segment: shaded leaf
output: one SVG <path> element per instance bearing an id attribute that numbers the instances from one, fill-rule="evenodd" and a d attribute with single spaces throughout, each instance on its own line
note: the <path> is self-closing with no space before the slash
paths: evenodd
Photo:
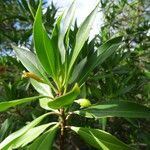
<path id="1" fill-rule="evenodd" d="M 6 133 L 10 127 L 10 126 L 12 123 L 10 119 L 6 119 L 1 125 L 0 134 L 0 140 L 1 142 L 3 138 L 4 140 L 4 138 L 6 134 Z"/>
<path id="2" fill-rule="evenodd" d="M 34 100 L 39 100 L 37 99 L 41 98 L 45 96 L 33 96 L 35 97 L 26 98 L 15 100 L 10 101 L 6 102 L 1 102 L 0 105 L 0 112 L 4 111 L 12 107 L 14 107 L 21 104 L 33 101 Z"/>
<path id="3" fill-rule="evenodd" d="M 122 39 L 122 37 L 118 37 L 114 38 L 108 41 L 98 48 L 96 52 L 91 55 L 88 59 L 86 64 L 81 73 L 79 76 L 78 80 L 78 84 L 79 82 L 81 86 L 82 82 L 83 84 L 85 80 L 88 76 L 91 71 L 97 66 L 101 64 L 113 53 L 117 50 L 121 43 Z"/>
<path id="4" fill-rule="evenodd" d="M 135 103 L 123 101 L 118 101 L 120 102 L 115 102 L 107 103 L 99 105 L 92 106 L 85 109 L 79 110 L 81 111 L 76 111 L 75 113 L 91 118 L 94 117 L 98 118 L 105 117 L 119 117 L 136 118 L 150 118 L 150 108 Z"/>
<path id="5" fill-rule="evenodd" d="M 72 75 L 69 82 L 70 83 L 74 82 L 77 78 L 78 76 L 81 72 L 85 65 L 87 61 L 87 57 L 83 59 L 75 66 L 75 67 L 73 71 Z"/>

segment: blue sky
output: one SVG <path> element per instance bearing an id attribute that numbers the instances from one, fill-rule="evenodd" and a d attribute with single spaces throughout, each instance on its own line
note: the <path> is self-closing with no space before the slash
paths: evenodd
<path id="1" fill-rule="evenodd" d="M 77 5 L 75 17 L 77 18 L 77 22 L 79 26 L 80 25 L 86 17 L 92 10 L 95 6 L 97 4 L 98 0 L 75 0 L 77 1 Z M 97 15 L 97 16 L 94 23 L 93 22 L 93 26 L 91 32 L 91 38 L 96 34 L 98 34 L 101 24 L 102 26 L 103 20 L 103 16 L 101 12 L 100 11 Z M 49 4 L 53 1 L 57 8 L 59 8 L 60 13 L 61 12 L 68 8 L 69 8 L 69 7 L 72 2 L 72 0 L 49 0 L 48 1 Z"/>

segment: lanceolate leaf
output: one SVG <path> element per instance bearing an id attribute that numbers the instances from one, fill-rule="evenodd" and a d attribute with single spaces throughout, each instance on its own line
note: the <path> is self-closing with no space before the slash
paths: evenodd
<path id="1" fill-rule="evenodd" d="M 97 51 L 91 55 L 88 59 L 86 64 L 81 73 L 79 76 L 78 81 L 80 84 L 81 86 L 82 82 L 83 84 L 85 80 L 88 76 L 91 71 L 97 66 L 101 64 L 113 53 L 115 52 L 113 51 L 116 51 L 121 43 L 122 39 L 122 37 L 117 37 L 115 38 L 114 38 L 108 41 L 97 49 Z"/>
<path id="2" fill-rule="evenodd" d="M 41 125 L 33 128 L 29 130 L 24 134 L 18 138 L 12 143 L 11 147 L 14 149 L 21 147 L 23 147 L 30 143 L 31 142 L 39 136 L 41 135 L 39 134 L 42 134 L 46 129 L 52 125 L 57 124 L 55 123 L 49 123 L 47 124 Z"/>
<path id="3" fill-rule="evenodd" d="M 130 102 L 123 101 L 119 101 L 119 102 L 106 103 L 106 104 L 97 105 L 86 108 L 76 112 L 76 113 L 90 118 L 93 117 L 99 118 L 104 117 L 119 117 L 136 118 L 150 118 L 150 108 L 134 103 Z"/>
<path id="4" fill-rule="evenodd" d="M 9 133 L 9 130 L 12 124 L 12 120 L 10 118 L 6 119 L 1 125 L 0 132 L 0 141 L 2 141 L 6 135 L 7 133 L 8 131 Z"/>
<path id="5" fill-rule="evenodd" d="M 63 12 L 57 19 L 54 27 L 52 33 L 52 37 L 50 38 L 55 39 L 56 39 L 57 42 L 58 40 L 59 35 L 60 25 L 63 15 Z"/>
<path id="6" fill-rule="evenodd" d="M 38 82 L 35 80 L 31 79 L 31 81 L 30 79 L 31 83 L 37 92 L 42 95 L 45 96 L 53 97 L 51 89 L 49 85 L 42 83 Z"/>
<path id="7" fill-rule="evenodd" d="M 39 99 L 39 101 L 40 107 L 46 110 L 52 110 L 55 111 L 53 109 L 48 106 L 48 103 L 52 101 L 52 99 L 46 98 L 43 98 Z"/>
<path id="8" fill-rule="evenodd" d="M 26 49 L 25 49 L 12 45 L 13 48 L 16 53 L 17 56 L 24 66 L 28 71 L 33 73 L 39 77 L 44 78 L 46 80 L 48 80 L 42 67 L 38 59 L 34 53 Z"/>
<path id="9" fill-rule="evenodd" d="M 42 98 L 46 96 L 33 96 L 35 97 L 26 98 L 15 100 L 10 101 L 6 102 L 1 102 L 0 105 L 0 112 L 4 111 L 12 107 L 14 107 L 21 104 L 33 101 L 34 100 L 39 100 L 37 99 Z"/>
<path id="10" fill-rule="evenodd" d="M 98 146 L 100 150 L 100 146 L 103 150 L 108 150 L 110 149 L 106 146 L 95 136 L 94 135 L 91 131 L 90 133 L 92 137 L 94 141 L 95 139 L 96 144 L 97 142 L 97 148 Z"/>
<path id="11" fill-rule="evenodd" d="M 92 146 L 100 150 L 102 149 L 105 150 L 132 150 L 134 149 L 130 147 L 125 144 L 112 135 L 102 130 L 97 129 L 93 129 L 80 127 L 71 127 L 72 131 L 73 130 L 81 136 L 85 142 L 86 142 Z"/>
<path id="12" fill-rule="evenodd" d="M 50 75 L 53 77 L 55 77 L 57 68 L 56 67 L 58 66 L 55 66 L 55 49 L 54 51 L 52 42 L 49 37 L 42 23 L 42 0 L 40 0 L 40 3 L 37 11 L 33 28 L 33 34 L 34 42 L 37 54 L 40 61 L 44 68 L 49 74 Z"/>
<path id="13" fill-rule="evenodd" d="M 80 88 L 79 88 L 78 84 L 75 84 L 75 85 L 72 90 L 64 95 L 54 99 L 54 100 L 48 103 L 48 105 L 50 108 L 57 109 L 61 108 L 68 105 L 72 104 L 75 99 L 76 99 L 80 92 Z"/>
<path id="14" fill-rule="evenodd" d="M 52 39 L 53 46 L 55 50 L 55 55 L 56 65 L 58 76 L 61 70 L 60 66 L 61 68 L 61 58 L 58 46 L 58 40 L 60 27 L 60 23 L 62 18 L 62 15 L 61 15 L 57 18 L 56 23 L 52 32 L 51 41 Z"/>
<path id="15" fill-rule="evenodd" d="M 90 32 L 91 27 L 94 21 L 95 17 L 97 13 L 98 5 L 96 7 L 89 15 L 82 24 L 79 29 L 76 36 L 76 41 L 74 49 L 72 55 L 71 60 L 69 66 L 69 74 L 70 72 L 71 71 L 74 64 L 83 46 L 85 42 L 88 38 L 88 36 Z"/>
<path id="16" fill-rule="evenodd" d="M 79 74 L 80 74 L 84 67 L 87 61 L 87 57 L 83 59 L 75 66 L 75 67 L 73 71 L 72 75 L 69 82 L 70 83 L 74 82 L 77 78 Z"/>
<path id="17" fill-rule="evenodd" d="M 34 141 L 27 149 L 28 150 L 52 150 L 53 141 L 55 137 L 56 133 L 56 132 L 58 129 L 58 125 L 56 125 L 49 130 Z"/>
<path id="18" fill-rule="evenodd" d="M 39 123 L 48 115 L 50 114 L 48 113 L 46 114 L 45 114 L 37 118 L 33 121 L 21 129 L 9 135 L 5 140 L 0 143 L 0 150 L 8 150 L 8 149 L 15 139 L 16 139 L 25 133 L 30 129 L 37 125 Z"/>
<path id="19" fill-rule="evenodd" d="M 74 1 L 68 10 L 65 15 L 63 15 L 60 25 L 60 31 L 58 41 L 58 46 L 60 51 L 62 64 L 65 62 L 66 52 L 64 44 L 64 40 L 65 34 L 66 34 L 68 29 L 70 28 L 72 22 L 73 16 L 74 18 L 75 8 L 75 1 Z"/>

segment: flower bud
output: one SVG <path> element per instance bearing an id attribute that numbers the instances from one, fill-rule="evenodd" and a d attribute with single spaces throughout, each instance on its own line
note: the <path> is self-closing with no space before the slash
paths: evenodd
<path id="1" fill-rule="evenodd" d="M 23 71 L 23 73 L 22 77 L 25 78 L 31 78 L 39 82 L 42 82 L 43 84 L 43 80 L 36 75 L 34 73 L 30 72 Z"/>
<path id="2" fill-rule="evenodd" d="M 88 99 L 82 98 L 84 99 L 79 99 L 74 102 L 78 103 L 81 107 L 88 107 L 92 104 L 91 103 Z"/>

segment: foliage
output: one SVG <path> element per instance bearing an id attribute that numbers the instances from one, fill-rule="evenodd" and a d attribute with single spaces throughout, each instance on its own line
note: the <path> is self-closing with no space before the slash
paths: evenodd
<path id="1" fill-rule="evenodd" d="M 116 83 L 112 71 L 118 62 L 123 66 L 122 57 L 124 48 L 125 36 L 122 41 L 122 36 L 117 36 L 105 41 L 104 44 L 97 44 L 97 48 L 93 43 L 95 39 L 89 42 L 88 37 L 91 27 L 97 13 L 99 4 L 95 8 L 77 30 L 75 26 L 73 32 L 71 29 L 72 21 L 74 17 L 75 5 L 75 0 L 71 5 L 67 12 L 58 17 L 52 32 L 47 32 L 42 20 L 42 0 L 41 0 L 36 13 L 33 28 L 33 37 L 35 49 L 35 54 L 26 48 L 21 48 L 16 46 L 12 46 L 18 58 L 24 66 L 29 72 L 23 72 L 23 77 L 28 78 L 35 89 L 39 94 L 39 96 L 30 97 L 11 101 L 1 102 L 0 105 L 0 112 L 24 103 L 39 99 L 39 106 L 45 110 L 39 116 L 19 130 L 14 132 L 4 139 L 0 144 L 0 148 L 2 150 L 23 148 L 31 150 L 37 149 L 42 150 L 43 148 L 48 150 L 54 148 L 54 140 L 56 141 L 58 133 L 60 136 L 59 150 L 65 149 L 65 142 L 66 134 L 74 132 L 81 136 L 82 139 L 90 145 L 98 149 L 111 150 L 124 149 L 129 150 L 134 149 L 134 147 L 127 145 L 109 133 L 101 130 L 90 127 L 86 127 L 89 125 L 79 126 L 74 126 L 70 121 L 74 115 L 85 119 L 94 118 L 92 123 L 101 119 L 103 126 L 105 129 L 106 117 L 123 117 L 128 118 L 131 123 L 134 124 L 129 118 L 150 118 L 150 109 L 143 105 L 127 101 L 123 101 L 124 95 L 130 91 L 135 86 L 127 84 L 131 77 L 123 79 L 127 75 L 117 73 L 119 77 L 116 89 L 115 87 Z M 96 97 L 95 101 L 87 100 L 87 95 L 91 95 Z M 7 119 L 2 128 L 6 127 L 5 132 L 8 128 L 9 122 Z M 97 91 L 102 84 L 104 88 L 101 87 L 101 95 Z M 51 120 L 47 117 L 51 115 L 57 116 Z M 105 64 L 105 62 L 113 62 L 116 58 L 116 63 Z M 70 37 L 71 33 L 74 33 L 75 38 Z M 106 74 L 102 77 L 98 75 L 104 73 Z M 109 101 L 115 98 L 119 99 L 110 102 Z M 125 81 L 120 84 L 119 79 Z M 3 136 L 5 133 L 1 131 Z M 89 94 L 87 89 L 90 89 Z M 106 102 L 101 103 L 102 100 Z M 106 92 L 105 89 L 109 89 Z M 97 101 L 97 99 L 103 99 Z M 92 91 L 92 86 L 94 87 Z"/>
<path id="2" fill-rule="evenodd" d="M 8 53 L 8 54 L 12 52 L 11 44 L 12 42 L 18 45 L 22 45 L 22 44 L 30 48 L 33 46 L 32 40 L 32 28 L 34 20 L 34 18 L 37 8 L 38 8 L 39 0 L 33 0 L 25 1 L 27 0 L 13 1 L 9 1 L 1 0 L 0 11 L 1 15 L 2 13 L 0 20 L 0 32 L 1 44 L 0 51 L 3 55 Z M 53 3 L 48 7 L 46 9 L 46 2 L 43 2 L 43 5 L 46 11 L 44 15 L 44 23 L 48 32 L 51 32 L 52 29 L 55 21 L 55 17 L 57 9 L 54 7 Z"/>

